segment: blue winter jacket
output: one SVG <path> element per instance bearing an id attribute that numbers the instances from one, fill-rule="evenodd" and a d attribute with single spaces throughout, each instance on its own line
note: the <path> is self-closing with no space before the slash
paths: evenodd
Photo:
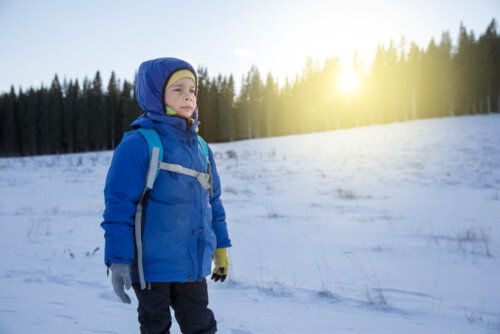
<path id="1" fill-rule="evenodd" d="M 221 198 L 221 186 L 211 148 L 209 154 L 213 179 L 213 196 L 195 178 L 187 175 L 161 170 L 158 175 L 152 189 L 146 194 L 143 204 L 142 241 L 144 277 L 146 282 L 183 282 L 200 280 L 211 273 L 211 262 L 215 248 L 225 248 L 231 246 L 225 219 L 225 213 Z M 105 262 L 108 266 L 113 263 L 125 263 L 132 264 L 132 280 L 138 282 L 136 253 L 134 237 L 134 219 L 137 204 L 144 188 L 149 161 L 149 149 L 146 141 L 140 133 L 133 133 L 121 142 L 115 150 L 104 188 L 105 202 L 104 220 L 101 225 L 105 231 Z M 166 83 L 174 72 L 181 69 L 188 69 L 197 75 L 191 65 L 179 59 L 171 58 L 162 58 L 145 62 L 140 66 L 136 80 L 136 98 L 145 113 L 131 124 L 132 128 L 154 128 L 160 136 L 164 150 L 163 161 L 179 165 L 202 172 L 206 172 L 206 163 L 197 138 L 196 128 L 198 124 L 196 111 L 194 125 L 188 126 L 186 120 L 165 115 L 164 94 Z"/>

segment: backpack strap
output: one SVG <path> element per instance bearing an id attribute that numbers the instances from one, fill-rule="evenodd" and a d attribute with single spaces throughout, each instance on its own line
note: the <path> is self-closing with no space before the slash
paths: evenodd
<path id="1" fill-rule="evenodd" d="M 141 133 L 147 142 L 149 150 L 149 165 L 146 185 L 147 189 L 152 189 L 155 180 L 159 173 L 158 162 L 163 161 L 163 145 L 159 136 L 155 129 L 140 128 L 136 130 Z"/>
<path id="2" fill-rule="evenodd" d="M 143 136 L 146 141 L 148 145 L 148 158 L 149 164 L 146 181 L 146 190 L 152 189 L 155 180 L 159 173 L 158 162 L 163 160 L 163 145 L 159 136 L 155 129 L 139 128 L 139 129 L 126 132 L 123 136 L 122 141 L 129 136 L 134 133 L 139 132 Z"/>
<path id="3" fill-rule="evenodd" d="M 197 179 L 204 189 L 211 189 L 210 179 L 210 175 L 207 173 L 202 173 L 192 169 L 187 168 L 177 164 L 172 164 L 163 162 L 159 162 L 159 169 L 177 173 L 191 176 Z"/>
<path id="4" fill-rule="evenodd" d="M 198 142 L 201 149 L 203 153 L 205 160 L 205 169 L 208 165 L 209 161 L 208 148 L 206 143 L 202 137 L 198 135 Z"/>
<path id="5" fill-rule="evenodd" d="M 143 268 L 143 258 L 142 235 L 142 225 L 143 203 L 145 197 L 148 191 L 152 189 L 155 180 L 159 172 L 159 163 L 163 158 L 163 146 L 158 134 L 154 129 L 139 128 L 139 129 L 130 131 L 124 134 L 122 141 L 123 140 L 135 132 L 139 132 L 145 139 L 148 145 L 148 152 L 149 162 L 145 185 L 138 202 L 136 206 L 136 211 L 134 225 L 134 231 L 137 255 L 137 261 L 139 278 L 141 289 L 143 291 L 146 287 Z"/>
<path id="6" fill-rule="evenodd" d="M 205 161 L 205 167 L 208 173 L 208 178 L 209 190 L 210 196 L 213 196 L 213 180 L 210 161 L 209 159 L 209 155 L 208 146 L 207 144 L 202 137 L 198 135 L 198 142 L 201 149 L 203 153 Z"/>

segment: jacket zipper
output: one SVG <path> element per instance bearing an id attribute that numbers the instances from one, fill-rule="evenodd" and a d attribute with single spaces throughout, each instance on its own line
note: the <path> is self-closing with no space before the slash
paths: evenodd
<path id="1" fill-rule="evenodd" d="M 197 281 L 201 274 L 200 247 L 200 242 L 201 244 L 200 235 L 200 231 L 198 231 L 198 233 L 195 232 L 197 241 L 196 242 L 197 254 L 198 268 L 195 268 L 195 272 L 193 276 L 193 279 Z M 188 147 L 188 151 L 190 151 L 191 147 L 189 140 L 190 139 L 189 130 L 190 127 L 189 120 L 186 120 L 186 143 Z M 195 191 L 195 197 L 198 197 L 196 190 Z M 195 227 L 192 231 L 196 231 Z"/>
<path id="2" fill-rule="evenodd" d="M 204 249 L 200 249 L 202 241 L 201 238 L 202 231 L 202 227 L 198 226 L 197 241 L 197 252 L 198 268 L 196 268 L 197 271 L 193 277 L 196 281 L 197 280 L 202 277 L 201 276 L 202 272 L 203 260 Z M 190 125 L 188 120 L 186 120 L 186 143 L 190 148 L 190 144 L 189 140 L 190 138 L 189 131 Z M 195 196 L 199 198 L 201 198 L 200 194 L 196 194 L 196 192 L 195 191 Z M 196 231 L 196 228 L 192 230 Z"/>

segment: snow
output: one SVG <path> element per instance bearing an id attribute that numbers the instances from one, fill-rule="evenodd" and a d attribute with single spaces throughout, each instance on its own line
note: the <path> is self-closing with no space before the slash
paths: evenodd
<path id="1" fill-rule="evenodd" d="M 500 114 L 422 120 L 313 134 L 263 139 L 212 145 L 221 177 L 229 230 L 233 245 L 230 251 L 230 276 L 224 284 L 209 282 L 210 307 L 214 310 L 220 333 L 242 334 L 259 333 L 499 333 L 500 324 Z M 113 152 L 93 152 L 82 154 L 0 159 L 0 259 L 0 333 L 138 333 L 137 302 L 131 289 L 132 305 L 122 304 L 115 295 L 103 264 L 104 234 L 99 225 L 104 207 L 103 186 Z M 181 332 L 175 322 L 171 333 Z"/>

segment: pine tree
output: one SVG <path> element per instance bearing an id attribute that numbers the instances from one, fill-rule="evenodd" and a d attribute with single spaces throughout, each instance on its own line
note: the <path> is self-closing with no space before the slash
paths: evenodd
<path id="1" fill-rule="evenodd" d="M 473 63 L 474 59 L 473 53 L 474 51 L 474 36 L 468 34 L 464 26 L 461 24 L 460 29 L 458 45 L 458 50 L 454 58 L 454 70 L 455 76 L 454 80 L 455 84 L 455 89 L 457 96 L 457 110 L 459 115 L 470 114 L 475 111 L 473 94 L 475 82 L 472 81 L 474 76 L 472 72 L 475 66 Z"/>
<path id="2" fill-rule="evenodd" d="M 231 141 L 235 140 L 235 131 L 234 108 L 234 80 L 232 74 L 228 79 L 224 77 L 221 84 L 220 91 L 218 96 L 219 116 L 219 126 L 220 136 L 217 141 Z"/>
<path id="3" fill-rule="evenodd" d="M 84 78 L 82 89 L 78 96 L 78 100 L 79 102 L 76 110 L 75 111 L 76 113 L 74 122 L 75 134 L 75 148 L 77 152 L 85 152 L 90 150 L 90 142 L 89 138 L 90 134 L 89 125 L 90 127 L 89 112 L 89 94 L 91 87 L 91 85 L 88 78 Z M 76 81 L 74 86 L 78 86 L 78 81 Z"/>
<path id="4" fill-rule="evenodd" d="M 28 117 L 28 94 L 24 93 L 20 88 L 17 97 L 17 108 L 15 116 L 17 127 L 18 128 L 17 135 L 17 140 L 19 144 L 19 150 L 17 154 L 25 156 L 25 155 L 29 155 L 28 145 L 29 137 L 28 129 L 25 123 L 29 122 Z"/>
<path id="5" fill-rule="evenodd" d="M 37 129 L 36 114 L 38 111 L 38 95 L 34 89 L 30 88 L 27 99 L 26 114 L 25 113 L 23 128 L 24 126 L 23 149 L 23 154 L 30 155 L 34 155 L 38 153 L 37 133 Z"/>
<path id="6" fill-rule="evenodd" d="M 321 74 L 322 79 L 321 81 L 321 85 L 324 89 L 324 94 L 322 99 L 323 103 L 323 109 L 325 107 L 324 118 L 325 129 L 328 131 L 334 128 L 336 123 L 335 117 L 338 117 L 338 105 L 339 97 L 337 83 L 339 79 L 340 69 L 340 60 L 335 57 L 326 59 Z M 287 80 L 285 87 L 289 86 Z"/>
<path id="7" fill-rule="evenodd" d="M 275 126 L 278 121 L 277 116 L 277 107 L 276 103 L 277 93 L 278 90 L 271 73 L 268 73 L 266 80 L 266 84 L 263 91 L 262 107 L 263 109 L 262 126 L 264 130 L 264 136 L 269 137 L 276 134 Z"/>
<path id="8" fill-rule="evenodd" d="M 116 80 L 114 71 L 112 73 L 108 85 L 106 97 L 106 105 L 107 127 L 107 133 L 109 140 L 107 144 L 107 148 L 113 149 L 120 143 L 122 134 L 122 125 L 123 113 L 120 107 L 120 97 L 121 93 L 119 90 Z"/>
<path id="9" fill-rule="evenodd" d="M 136 102 L 133 91 L 133 86 L 126 80 L 125 80 L 122 87 L 121 95 L 119 100 L 120 104 L 120 108 L 122 112 L 123 116 L 121 123 L 121 133 L 128 131 L 130 124 L 140 115 L 137 111 Z"/>
<path id="10" fill-rule="evenodd" d="M 14 115 L 15 122 L 17 130 L 16 129 L 17 136 L 16 140 L 18 143 L 18 150 L 15 155 L 22 155 L 20 156 L 26 155 L 24 139 L 26 136 L 24 129 L 25 118 L 27 106 L 27 96 L 20 87 L 17 97 L 17 104 L 16 111 Z"/>
<path id="11" fill-rule="evenodd" d="M 88 121 L 89 147 L 90 150 L 102 150 L 107 148 L 107 125 L 105 111 L 105 104 L 103 95 L 102 82 L 100 73 L 98 70 L 87 93 L 88 109 Z"/>
<path id="12" fill-rule="evenodd" d="M 410 119 L 414 120 L 420 118 L 418 101 L 420 100 L 420 91 L 422 84 L 422 74 L 421 65 L 422 53 L 419 47 L 413 42 L 411 44 L 407 62 L 408 64 L 408 72 L 410 95 L 410 100 L 409 102 L 411 105 Z"/>
<path id="13" fill-rule="evenodd" d="M 249 138 L 260 138 L 262 129 L 262 119 L 264 116 L 262 110 L 262 96 L 263 86 L 258 69 L 254 66 L 252 66 L 249 72 L 248 77 L 249 82 L 248 91 L 248 107 L 246 111 L 248 115 L 247 119 L 249 120 Z"/>
<path id="14" fill-rule="evenodd" d="M 316 120 L 316 115 L 315 94 L 317 89 L 315 75 L 316 69 L 312 57 L 307 57 L 300 79 L 299 89 L 301 96 L 300 105 L 296 105 L 299 111 L 296 116 L 298 121 L 302 126 L 301 133 L 307 133 L 314 132 L 314 128 Z"/>
<path id="15" fill-rule="evenodd" d="M 398 91 L 397 68 L 398 60 L 397 51 L 393 44 L 392 39 L 388 48 L 385 53 L 385 65 L 386 77 L 384 91 L 384 113 L 383 122 L 386 123 L 397 121 L 398 118 L 397 115 L 399 111 L 397 109 Z"/>
<path id="16" fill-rule="evenodd" d="M 499 37 L 496 31 L 496 22 L 494 18 L 487 28 L 486 32 L 479 39 L 478 45 L 480 61 L 479 68 L 479 72 L 481 85 L 481 102 L 485 104 L 484 109 L 486 113 L 490 113 L 499 109 L 497 95 L 498 97 L 500 86 L 499 78 L 500 56 L 500 50 L 495 50 L 500 47 L 499 42 Z"/>
<path id="17" fill-rule="evenodd" d="M 197 79 L 198 79 L 197 96 L 198 118 L 200 122 L 199 133 L 205 140 L 210 141 L 210 130 L 209 126 L 210 122 L 210 99 L 209 95 L 210 85 L 210 78 L 209 80 L 207 69 L 200 66 L 197 71 L 198 74 Z"/>
<path id="18" fill-rule="evenodd" d="M 79 114 L 80 103 L 79 94 L 80 96 L 78 80 L 76 80 L 74 84 L 71 79 L 69 85 L 66 91 L 64 105 L 65 105 L 63 122 L 64 126 L 64 147 L 67 152 L 75 152 L 77 139 L 77 125 Z"/>
<path id="19" fill-rule="evenodd" d="M 5 156 L 11 156 L 19 154 L 19 147 L 17 139 L 18 137 L 17 125 L 15 123 L 15 116 L 17 100 L 17 97 L 13 86 L 12 86 L 9 94 L 5 94 L 3 98 L 2 114 L 1 123 L 1 132 L 2 136 L 1 141 L 0 153 Z"/>
<path id="20" fill-rule="evenodd" d="M 210 142 L 216 142 L 220 136 L 219 133 L 219 109 L 218 100 L 219 92 L 218 83 L 215 78 L 210 81 L 207 81 L 207 85 L 206 90 L 204 95 L 205 97 L 203 101 L 203 110 L 199 109 L 199 117 L 202 121 L 203 127 L 202 126 L 203 132 L 200 132 L 204 139 Z"/>
<path id="21" fill-rule="evenodd" d="M 48 130 L 49 140 L 48 144 L 49 154 L 56 153 L 61 153 L 62 149 L 63 107 L 63 99 L 62 90 L 57 74 L 56 74 L 53 80 L 49 91 L 48 102 Z"/>
<path id="22" fill-rule="evenodd" d="M 228 141 L 232 141 L 236 140 L 236 136 L 235 132 L 236 128 L 235 111 L 235 83 L 232 73 L 227 81 L 227 83 L 224 98 L 224 104 L 226 112 L 226 120 L 228 136 Z"/>
<path id="23" fill-rule="evenodd" d="M 37 154 L 50 154 L 49 131 L 49 93 L 47 89 L 42 85 L 37 92 L 37 108 L 36 117 L 37 139 Z"/>
<path id="24" fill-rule="evenodd" d="M 440 43 L 438 47 L 438 59 L 437 59 L 439 71 L 433 75 L 438 77 L 436 78 L 440 89 L 435 93 L 439 93 L 439 116 L 453 116 L 454 112 L 452 70 L 453 72 L 452 63 L 452 41 L 449 32 L 443 32 Z"/>
<path id="25" fill-rule="evenodd" d="M 424 116 L 426 118 L 434 117 L 437 113 L 437 105 L 436 96 L 437 96 L 436 92 L 439 88 L 439 84 L 436 84 L 436 78 L 433 74 L 439 72 L 437 57 L 438 59 L 437 50 L 437 46 L 432 38 L 423 56 L 422 63 L 423 61 L 423 73 L 424 83 L 422 89 L 422 99 L 421 104 L 423 108 Z"/>
<path id="26" fill-rule="evenodd" d="M 384 74 L 385 70 L 385 54 L 386 52 L 384 46 L 378 46 L 377 49 L 374 60 L 371 66 L 371 75 L 370 77 L 371 81 L 371 85 L 373 93 L 373 124 L 379 124 L 383 123 L 384 98 L 385 76 Z"/>
<path id="27" fill-rule="evenodd" d="M 17 123 L 16 116 L 17 111 L 18 107 L 18 98 L 12 85 L 8 101 L 7 114 L 6 124 L 5 125 L 6 129 L 5 134 L 7 135 L 6 142 L 9 144 L 5 146 L 11 148 L 7 155 L 19 155 L 20 150 L 18 141 L 19 135 L 19 127 Z"/>
<path id="28" fill-rule="evenodd" d="M 243 76 L 241 86 L 240 93 L 235 103 L 235 117 L 237 133 L 235 137 L 239 140 L 244 139 L 250 139 L 252 132 L 252 123 L 250 117 L 250 113 L 249 109 L 250 107 L 249 96 L 250 88 L 250 84 L 249 80 L 250 76 Z"/>

